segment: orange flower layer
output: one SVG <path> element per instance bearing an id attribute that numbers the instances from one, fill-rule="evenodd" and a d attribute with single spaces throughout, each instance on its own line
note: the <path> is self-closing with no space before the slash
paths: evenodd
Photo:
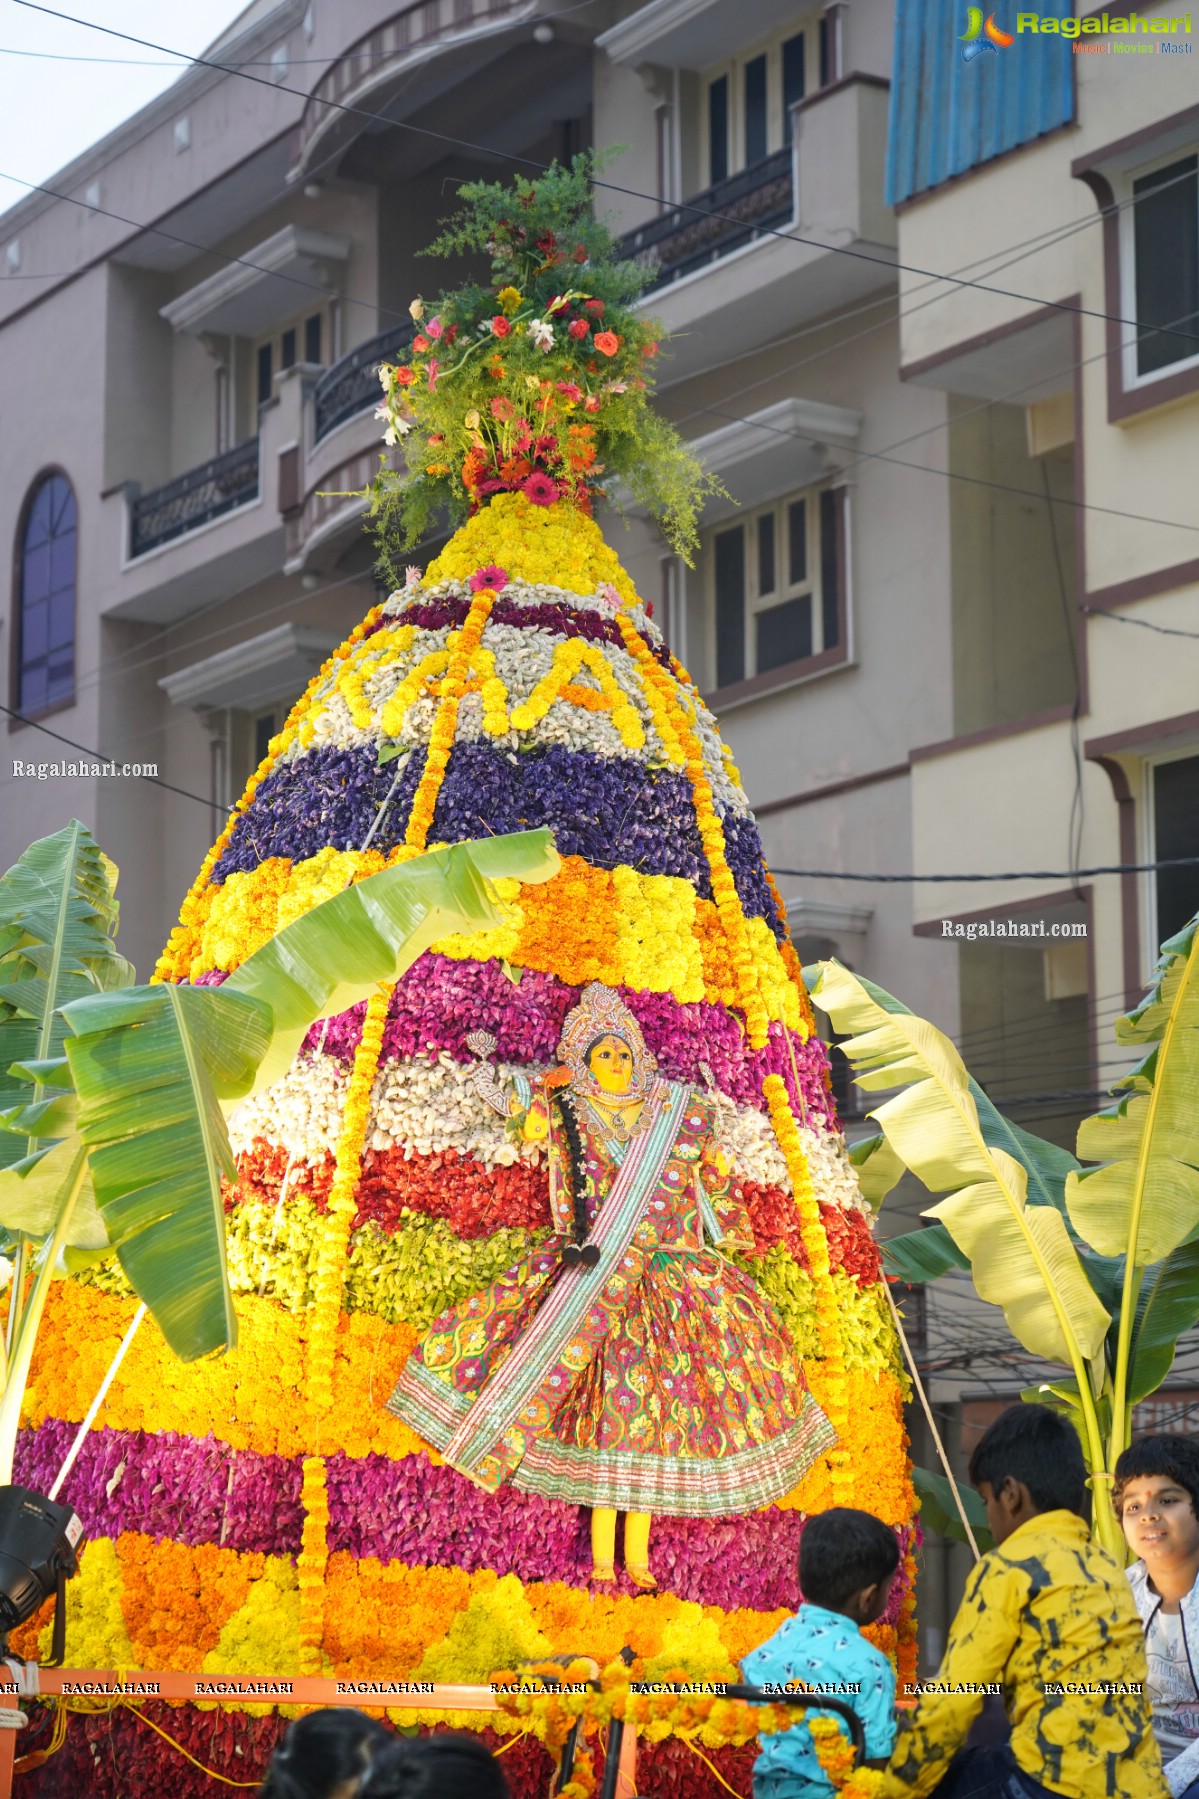
<path id="1" fill-rule="evenodd" d="M 310 1452 L 311 1415 L 302 1388 L 312 1313 L 292 1314 L 270 1298 L 238 1297 L 239 1347 L 221 1359 L 184 1365 L 170 1352 L 151 1318 L 143 1323 L 102 1407 L 96 1423 L 122 1429 L 171 1430 L 199 1438 L 211 1433 L 234 1448 L 293 1456 Z M 135 1303 L 65 1280 L 53 1284 L 31 1374 L 22 1421 L 34 1427 L 48 1418 L 80 1421 L 96 1393 L 132 1315 Z M 382 1408 L 418 1336 L 405 1324 L 390 1325 L 364 1311 L 338 1317 L 332 1376 L 333 1399 L 326 1451 L 339 1448 L 355 1457 L 377 1452 L 396 1460 L 426 1447 L 414 1433 Z"/>
<path id="2" fill-rule="evenodd" d="M 667 1593 L 599 1596 L 557 1581 L 524 1587 L 487 1570 L 411 1566 L 336 1552 L 328 1558 L 324 1585 L 325 1651 L 330 1676 L 360 1680 L 410 1678 L 470 1604 L 487 1607 L 493 1620 L 543 1635 L 553 1653 L 574 1653 L 608 1664 L 630 1640 L 646 1658 L 663 1653 L 668 1629 L 676 1641 L 681 1627 L 710 1643 L 713 1626 L 729 1661 L 736 1663 L 781 1625 L 788 1612 L 696 1606 Z M 293 1598 L 302 1575 L 284 1559 L 210 1546 L 193 1547 L 132 1532 L 88 1544 L 82 1555 L 96 1554 L 115 1578 L 108 1617 L 74 1611 L 68 1624 L 67 1665 L 110 1667 L 133 1660 L 133 1669 L 199 1671 L 220 1674 L 287 1678 L 297 1671 L 302 1623 Z M 49 1606 L 13 1633 L 12 1651 L 33 1658 L 47 1645 Z M 895 1653 L 896 1631 L 877 1625 L 865 1633 L 889 1653 Z"/>

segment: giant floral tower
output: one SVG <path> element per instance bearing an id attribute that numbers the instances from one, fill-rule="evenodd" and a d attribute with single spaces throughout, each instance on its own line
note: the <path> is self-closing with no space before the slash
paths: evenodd
<path id="1" fill-rule="evenodd" d="M 475 187 L 443 247 L 491 254 L 493 280 L 420 305 L 410 361 L 382 371 L 388 440 L 403 439 L 408 475 L 375 493 L 391 567 L 448 505 L 464 522 L 424 571 L 411 567 L 322 670 L 294 709 L 201 869 L 158 970 L 162 980 L 217 983 L 276 930 L 347 883 L 439 844 L 545 824 L 553 830 L 562 868 L 547 885 L 501 887 L 504 927 L 436 943 L 387 995 L 315 1027 L 286 1077 L 234 1117 L 239 1178 L 228 1196 L 228 1248 L 241 1345 L 221 1362 L 183 1367 L 147 1323 L 120 1369 L 65 1495 L 88 1521 L 92 1539 L 71 1596 L 70 1665 L 471 1682 L 529 1656 L 575 1652 L 607 1662 L 627 1643 L 652 1663 L 723 1675 L 796 1604 L 796 1552 L 804 1515 L 837 1503 L 868 1507 L 899 1531 L 906 1558 L 888 1615 L 869 1633 L 912 1668 L 912 1518 L 898 1354 L 870 1227 L 834 1112 L 827 1065 L 750 808 L 717 725 L 590 515 L 595 498 L 622 480 L 689 549 L 703 476 L 648 402 L 657 333 L 633 306 L 640 278 L 590 215 L 585 166 L 508 189 Z M 710 1100 L 754 1237 L 740 1261 L 782 1321 L 838 1440 L 777 1503 L 743 1516 L 657 1519 L 653 1551 L 658 1591 L 592 1584 L 585 1510 L 531 1493 L 478 1491 L 384 1406 L 410 1351 L 443 1309 L 485 1288 L 550 1231 L 544 1149 L 515 1137 L 479 1094 L 479 1053 L 507 1078 L 543 1074 L 581 989 L 597 980 L 620 993 L 664 1075 Z M 18 1478 L 39 1487 L 86 1412 L 135 1305 L 108 1268 L 57 1288 L 33 1382 Z M 717 1793 L 718 1783 L 681 1741 L 646 1747 L 656 1793 Z M 157 1737 L 128 1724 L 128 1754 L 161 1761 L 158 1791 L 217 1792 Z M 530 1740 L 507 1758 L 514 1792 L 545 1793 L 549 1762 Z M 241 1716 L 221 1728 L 257 1757 L 278 1721 Z M 215 1754 L 211 1719 L 174 1712 L 172 1733 Z M 29 1781 L 29 1793 L 67 1792 L 66 1752 Z M 743 1777 L 753 1752 L 708 1747 L 709 1761 Z"/>

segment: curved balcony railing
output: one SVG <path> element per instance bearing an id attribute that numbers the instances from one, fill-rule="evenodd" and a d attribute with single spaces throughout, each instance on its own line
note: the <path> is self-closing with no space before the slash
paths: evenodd
<path id="1" fill-rule="evenodd" d="M 259 490 L 259 444 L 257 435 L 175 479 L 132 500 L 130 511 L 130 558 L 134 558 L 187 533 L 256 498 Z"/>
<path id="2" fill-rule="evenodd" d="M 316 140 L 342 139 L 357 134 L 363 127 L 338 109 L 361 103 L 364 97 L 418 61 L 427 60 L 432 46 L 440 44 L 449 50 L 456 41 L 472 39 L 488 29 L 498 30 L 515 15 L 534 13 L 536 0 L 411 0 L 397 12 L 359 39 L 323 73 L 305 103 L 299 127 L 295 168 L 307 168 Z"/>
<path id="3" fill-rule="evenodd" d="M 684 206 L 675 207 L 625 234 L 619 241 L 625 257 L 650 264 L 654 272 L 649 291 L 659 289 L 725 256 L 753 240 L 763 230 L 789 223 L 794 214 L 793 153 L 789 146 L 693 196 Z M 704 212 L 721 215 L 706 218 Z"/>
<path id="4" fill-rule="evenodd" d="M 377 373 L 380 363 L 392 360 L 410 345 L 414 330 L 413 322 L 405 321 L 378 334 L 342 357 L 321 376 L 314 389 L 314 441 L 319 442 L 342 423 L 380 402 L 381 394 Z"/>

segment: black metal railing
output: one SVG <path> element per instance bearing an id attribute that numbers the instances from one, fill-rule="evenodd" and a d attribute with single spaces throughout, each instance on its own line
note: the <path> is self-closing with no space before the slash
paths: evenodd
<path id="1" fill-rule="evenodd" d="M 187 533 L 256 498 L 259 490 L 259 444 L 256 436 L 175 479 L 136 498 L 131 505 L 130 530 L 130 555 L 132 559 Z"/>
<path id="2" fill-rule="evenodd" d="M 343 356 L 320 377 L 314 390 L 315 441 L 319 442 L 340 424 L 370 407 L 378 406 L 382 397 L 377 372 L 380 363 L 392 360 L 409 346 L 414 330 L 412 321 L 390 327 Z"/>
<path id="3" fill-rule="evenodd" d="M 620 238 L 623 256 L 650 264 L 654 271 L 650 292 L 725 256 L 753 240 L 764 229 L 787 224 L 794 214 L 792 152 L 790 145 L 697 194 L 684 205 L 672 208 Z"/>

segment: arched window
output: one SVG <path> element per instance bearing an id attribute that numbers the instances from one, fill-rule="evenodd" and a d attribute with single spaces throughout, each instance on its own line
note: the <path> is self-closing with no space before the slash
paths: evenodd
<path id="1" fill-rule="evenodd" d="M 37 712 L 73 698 L 77 529 L 77 507 L 70 481 L 60 472 L 46 475 L 35 487 L 26 506 L 18 551 L 19 577 L 17 710 Z"/>

